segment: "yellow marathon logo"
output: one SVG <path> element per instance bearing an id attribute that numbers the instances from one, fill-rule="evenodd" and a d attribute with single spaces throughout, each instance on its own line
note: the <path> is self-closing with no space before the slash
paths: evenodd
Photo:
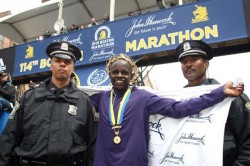
<path id="1" fill-rule="evenodd" d="M 92 41 L 91 42 L 91 48 L 92 54 L 89 59 L 89 61 L 105 59 L 108 59 L 112 54 L 113 56 L 114 52 L 115 40 L 113 36 L 111 36 L 111 31 L 109 27 L 107 26 L 100 26 L 96 31 L 94 36 L 94 40 Z"/>
<path id="2" fill-rule="evenodd" d="M 102 39 L 106 39 L 107 37 L 107 32 L 103 30 L 101 30 L 99 39 L 101 40 Z"/>
<path id="3" fill-rule="evenodd" d="M 195 5 L 196 9 L 193 13 L 194 14 L 194 18 L 192 19 L 192 23 L 195 23 L 207 21 L 209 20 L 207 9 L 206 7 L 199 6 Z"/>
<path id="4" fill-rule="evenodd" d="M 26 52 L 25 59 L 26 59 L 34 57 L 34 48 L 33 47 L 28 45 L 28 49 L 27 47 Z"/>

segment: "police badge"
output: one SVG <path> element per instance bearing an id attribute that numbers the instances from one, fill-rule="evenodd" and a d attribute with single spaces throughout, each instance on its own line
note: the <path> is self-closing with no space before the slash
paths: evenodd
<path id="1" fill-rule="evenodd" d="M 77 107 L 73 105 L 69 105 L 68 113 L 72 115 L 77 115 Z"/>

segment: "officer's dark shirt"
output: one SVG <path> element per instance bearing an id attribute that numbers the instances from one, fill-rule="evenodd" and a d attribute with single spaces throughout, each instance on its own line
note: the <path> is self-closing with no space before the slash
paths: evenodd
<path id="1" fill-rule="evenodd" d="M 52 163 L 63 162 L 75 155 L 85 153 L 82 157 L 86 156 L 89 160 L 93 160 L 93 149 L 95 141 L 94 123 L 93 106 L 88 96 L 79 90 L 77 88 L 72 82 L 67 86 L 61 89 L 56 89 L 49 78 L 36 88 L 27 91 L 22 97 L 20 101 L 20 106 L 15 113 L 14 118 L 9 120 L 0 138 L 0 166 L 6 166 L 10 161 L 10 155 L 13 151 L 18 156 L 22 158 L 34 160 L 39 159 L 44 159 Z"/>

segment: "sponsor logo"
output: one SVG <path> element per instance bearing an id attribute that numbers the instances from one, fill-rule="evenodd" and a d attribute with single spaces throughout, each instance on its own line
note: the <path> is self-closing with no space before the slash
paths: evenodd
<path id="1" fill-rule="evenodd" d="M 166 139 L 165 138 L 164 134 L 160 131 L 162 131 L 161 120 L 166 118 L 167 117 L 163 117 L 159 119 L 157 123 L 151 122 L 149 122 L 149 129 L 151 132 L 155 132 L 155 133 L 159 134 L 159 135 L 161 139 L 162 140 Z"/>
<path id="2" fill-rule="evenodd" d="M 178 155 L 177 155 L 173 152 L 168 152 L 163 158 L 160 162 L 161 165 L 163 162 L 166 162 L 178 164 L 182 164 L 180 163 L 184 164 L 184 154 Z"/>
<path id="3" fill-rule="evenodd" d="M 0 58 L 0 71 L 5 71 L 6 69 L 6 64 L 5 66 L 4 62 L 2 58 Z"/>
<path id="4" fill-rule="evenodd" d="M 82 37 L 81 39 L 82 34 L 79 34 L 79 35 L 75 37 L 76 36 L 68 36 L 70 35 L 65 36 L 61 39 L 52 40 L 54 41 L 52 42 L 66 41 L 76 45 L 82 45 L 83 44 Z M 82 61 L 83 60 L 84 54 L 82 50 L 81 49 L 82 58 L 79 60 Z M 80 47 L 79 48 L 80 50 Z"/>
<path id="5" fill-rule="evenodd" d="M 143 33 L 151 31 L 152 30 L 147 28 L 147 27 L 154 26 L 160 26 L 160 27 L 169 25 L 176 25 L 176 21 L 175 23 L 172 18 L 173 12 L 170 15 L 165 18 L 161 19 L 155 19 L 156 16 L 154 15 L 149 16 L 145 19 L 141 19 L 137 20 L 138 19 L 133 20 L 132 26 L 129 28 L 125 34 L 125 37 L 129 37 L 134 31 L 138 29 L 142 29 L 141 32 Z M 159 28 L 162 29 L 164 28 Z"/>
<path id="6" fill-rule="evenodd" d="M 94 37 L 94 41 L 92 41 L 91 46 L 91 50 L 93 53 L 93 54 L 89 59 L 89 61 L 99 60 L 108 59 L 113 55 L 114 55 L 114 51 L 115 41 L 114 37 L 111 36 L 111 31 L 109 27 L 105 26 L 100 26 L 96 31 Z"/>
<path id="7" fill-rule="evenodd" d="M 207 122 L 212 123 L 212 118 L 213 114 L 208 114 L 210 115 L 205 116 L 201 113 L 198 114 L 190 116 L 189 117 L 187 120 L 187 122 L 189 122 L 202 123 Z"/>
<path id="8" fill-rule="evenodd" d="M 54 40 L 53 41 L 53 42 L 66 41 L 74 44 L 78 44 L 82 45 L 83 43 L 81 37 L 82 34 L 80 34 L 76 37 L 71 39 L 70 37 L 72 36 L 68 36 L 68 35 L 63 37 L 62 39 Z"/>
<path id="9" fill-rule="evenodd" d="M 205 135 L 201 136 L 197 136 L 193 133 L 182 133 L 182 135 L 177 139 L 175 143 L 177 144 L 180 143 L 188 144 L 197 145 L 201 145 L 199 144 L 205 145 L 205 139 L 204 141 Z"/>

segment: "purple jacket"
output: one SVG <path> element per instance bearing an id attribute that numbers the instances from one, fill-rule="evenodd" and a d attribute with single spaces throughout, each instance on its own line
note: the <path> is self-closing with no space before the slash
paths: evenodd
<path id="1" fill-rule="evenodd" d="M 148 166 L 148 156 L 149 128 L 148 124 L 149 122 L 149 114 L 161 114 L 175 118 L 180 118 L 199 113 L 202 110 L 222 101 L 226 96 L 223 91 L 223 86 L 222 86 L 214 90 L 209 94 L 205 94 L 200 97 L 181 102 L 168 98 L 162 98 L 147 91 L 139 89 L 135 87 L 132 88 L 132 92 L 126 107 L 119 135 L 121 139 L 120 144 L 115 144 L 113 140 L 115 136 L 114 130 L 112 128 L 109 118 L 109 99 L 110 91 L 101 92 L 92 96 L 91 99 L 94 105 L 99 112 L 99 120 L 98 133 L 95 153 L 94 166 Z M 115 118 L 117 114 L 120 102 L 123 96 L 123 92 L 122 94 L 115 91 L 114 102 Z"/>

